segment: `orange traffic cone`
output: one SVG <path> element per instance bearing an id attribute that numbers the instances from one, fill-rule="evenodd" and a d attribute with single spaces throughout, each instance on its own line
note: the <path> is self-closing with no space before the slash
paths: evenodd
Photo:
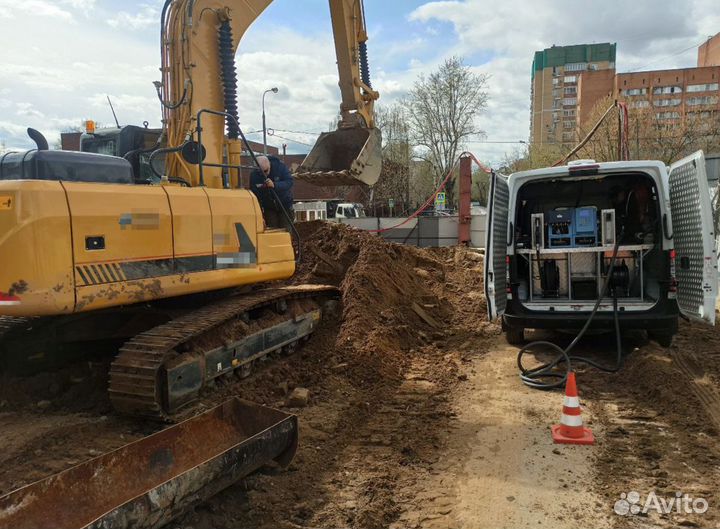
<path id="1" fill-rule="evenodd" d="M 569 372 L 567 380 L 563 408 L 560 423 L 551 427 L 553 441 L 556 443 L 589 445 L 594 444 L 595 440 L 593 435 L 590 429 L 583 426 L 581 415 L 581 411 L 574 372 Z"/>

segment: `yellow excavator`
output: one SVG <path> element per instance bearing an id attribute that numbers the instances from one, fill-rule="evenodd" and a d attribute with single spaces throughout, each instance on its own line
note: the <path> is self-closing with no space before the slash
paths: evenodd
<path id="1" fill-rule="evenodd" d="M 274 351 L 293 348 L 316 329 L 328 301 L 338 296 L 331 286 L 257 287 L 267 282 L 291 278 L 295 270 L 295 252 L 289 232 L 266 228 L 257 198 L 249 190 L 239 188 L 242 158 L 253 155 L 239 124 L 234 56 L 241 37 L 271 0 L 166 0 L 161 14 L 161 80 L 155 83 L 163 110 L 162 142 L 146 151 L 158 179 L 142 180 L 126 158 L 99 154 L 51 150 L 40 132 L 28 129 L 38 149 L 0 155 L 0 358 L 45 361 L 68 344 L 90 345 L 115 340 L 120 349 L 110 369 L 109 398 L 119 412 L 168 419 L 197 398 L 219 376 L 246 374 L 254 361 Z M 329 0 L 342 99 L 338 131 L 322 134 L 295 176 L 320 185 L 374 184 L 381 173 L 380 132 L 375 128 L 373 106 L 378 94 L 370 85 L 366 46 L 367 34 L 361 0 Z M 156 169 L 158 158 L 165 159 L 163 170 Z"/>

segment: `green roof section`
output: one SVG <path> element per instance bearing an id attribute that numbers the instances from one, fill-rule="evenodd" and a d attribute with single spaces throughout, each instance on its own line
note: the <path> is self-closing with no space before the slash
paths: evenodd
<path id="1" fill-rule="evenodd" d="M 585 44 L 565 46 L 553 46 L 540 51 L 535 51 L 532 69 L 532 75 L 533 79 L 536 71 L 540 71 L 549 67 L 562 66 L 569 63 L 596 62 L 608 61 L 614 63 L 616 59 L 616 43 L 600 43 L 598 44 Z"/>

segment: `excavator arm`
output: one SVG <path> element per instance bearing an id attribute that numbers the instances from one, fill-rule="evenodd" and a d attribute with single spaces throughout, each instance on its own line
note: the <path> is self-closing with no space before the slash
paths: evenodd
<path id="1" fill-rule="evenodd" d="M 167 172 L 170 177 L 181 178 L 193 186 L 202 185 L 219 188 L 237 186 L 241 153 L 244 149 L 237 107 L 237 76 L 235 68 L 235 52 L 246 30 L 272 0 L 166 0 L 162 13 L 161 66 L 162 80 L 155 84 L 163 106 L 163 117 L 168 151 Z M 295 176 L 320 185 L 339 185 L 374 184 L 381 174 L 380 132 L 374 128 L 374 102 L 380 95 L 371 88 L 366 48 L 367 34 L 362 0 L 329 0 L 342 98 L 338 131 L 322 134 Z M 180 152 L 184 144 L 200 141 L 205 155 L 202 168 Z"/>

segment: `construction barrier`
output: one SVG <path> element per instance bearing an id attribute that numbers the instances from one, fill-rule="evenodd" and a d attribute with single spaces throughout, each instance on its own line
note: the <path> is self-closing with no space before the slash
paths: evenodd
<path id="1" fill-rule="evenodd" d="M 367 217 L 351 219 L 328 219 L 332 221 L 352 226 L 363 230 L 375 232 L 384 239 L 393 242 L 412 245 L 420 247 L 444 247 L 458 244 L 459 216 L 419 216 L 403 222 L 408 218 Z M 470 246 L 476 248 L 485 248 L 485 238 L 486 213 L 471 215 L 470 230 Z"/>

